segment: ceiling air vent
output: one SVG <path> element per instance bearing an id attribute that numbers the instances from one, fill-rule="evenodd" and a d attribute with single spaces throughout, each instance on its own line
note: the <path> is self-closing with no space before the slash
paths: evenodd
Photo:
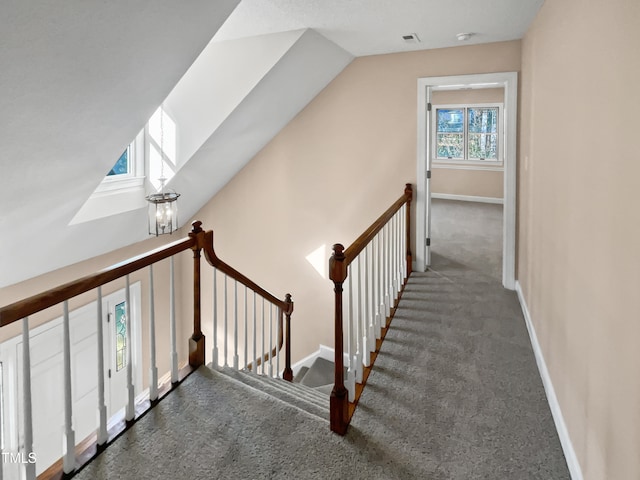
<path id="1" fill-rule="evenodd" d="M 416 33 L 412 33 L 410 34 L 406 34 L 402 36 L 403 41 L 406 43 L 411 44 L 415 44 L 420 43 L 420 40 Z"/>

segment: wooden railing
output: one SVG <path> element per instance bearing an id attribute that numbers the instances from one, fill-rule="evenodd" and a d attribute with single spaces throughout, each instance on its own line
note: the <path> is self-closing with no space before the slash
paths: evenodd
<path id="1" fill-rule="evenodd" d="M 0 327 L 22 321 L 22 397 L 23 401 L 21 458 L 36 458 L 33 447 L 29 317 L 50 307 L 62 304 L 63 318 L 63 337 L 64 443 L 62 459 L 41 474 L 39 478 L 67 478 L 88 462 L 134 423 L 193 371 L 205 363 L 205 338 L 202 331 L 202 277 L 200 261 L 202 250 L 206 260 L 213 267 L 213 284 L 220 273 L 234 282 L 235 297 L 232 333 L 228 327 L 227 293 L 225 287 L 224 306 L 224 365 L 228 363 L 227 341 L 231 336 L 234 342 L 232 361 L 234 367 L 274 376 L 272 362 L 276 360 L 275 376 L 280 372 L 280 352 L 284 344 L 285 353 L 282 377 L 291 382 L 291 318 L 293 303 L 288 293 L 283 300 L 278 298 L 218 258 L 213 248 L 213 231 L 203 231 L 199 220 L 186 238 L 122 262 L 90 275 L 0 308 Z M 110 282 L 124 278 L 126 282 L 126 323 L 132 318 L 129 275 L 149 267 L 149 393 L 136 398 L 134 394 L 131 329 L 127 327 L 126 350 L 127 360 L 126 365 L 127 401 L 123 418 L 107 418 L 105 403 L 104 353 L 102 342 L 102 287 Z M 76 444 L 73 427 L 69 299 L 96 290 L 98 383 L 98 417 L 95 434 Z M 193 250 L 193 332 L 189 339 L 188 364 L 179 369 L 176 339 L 176 313 L 174 255 L 189 250 Z M 153 265 L 166 259 L 170 261 L 169 288 L 170 349 L 169 356 L 170 372 L 162 379 L 158 379 L 156 361 L 154 287 Z M 256 302 L 259 298 L 262 310 L 262 350 L 259 356 L 256 350 L 256 328 L 253 329 L 253 355 L 249 356 L 249 295 L 253 302 L 253 327 L 257 324 Z M 244 330 L 244 361 L 240 362 L 239 344 L 238 285 L 244 288 Z M 213 365 L 219 365 L 217 340 L 218 332 L 218 293 L 214 288 L 212 313 L 214 342 L 212 361 Z M 23 477 L 29 480 L 36 478 L 36 464 L 29 461 L 23 463 Z M 269 338 L 265 331 L 265 304 L 269 309 Z M 276 310 L 276 339 L 274 344 L 272 316 Z"/>
<path id="2" fill-rule="evenodd" d="M 228 330 L 234 330 L 232 364 L 235 369 L 241 368 L 239 353 L 238 300 L 238 282 L 244 286 L 244 304 L 240 306 L 245 314 L 241 316 L 244 322 L 244 356 L 243 367 L 251 371 L 274 376 L 273 361 L 280 362 L 277 354 L 283 346 L 285 331 L 286 337 L 285 364 L 282 377 L 290 382 L 293 378 L 290 354 L 291 332 L 290 323 L 293 306 L 290 293 L 286 295 L 284 300 L 279 299 L 218 258 L 213 249 L 213 231 L 207 231 L 202 238 L 202 247 L 207 261 L 214 269 L 213 276 L 213 330 L 214 334 L 212 354 L 212 363 L 216 366 L 229 365 Z M 218 301 L 221 295 L 223 302 L 223 362 L 220 362 L 220 352 L 217 335 L 218 329 Z M 234 280 L 233 287 L 233 315 L 228 310 L 229 295 L 227 289 L 227 281 L 229 277 Z M 257 346 L 257 320 L 260 315 L 262 330 L 260 355 Z M 265 343 L 267 336 L 265 329 L 265 304 L 268 308 L 269 344 L 265 352 Z M 276 342 L 273 342 L 273 309 L 276 309 Z M 222 273 L 224 285 L 222 295 L 218 288 L 218 280 Z M 254 331 L 253 340 L 253 350 L 249 342 L 249 330 Z M 253 329 L 249 323 L 249 316 L 251 309 L 253 313 Z M 234 326 L 228 326 L 228 318 L 232 315 Z M 249 302 L 248 291 L 252 292 L 252 310 Z M 200 222 L 195 222 L 194 229 L 200 229 Z M 261 297 L 261 306 L 256 305 L 257 297 Z M 275 373 L 280 371 L 279 363 L 276 363 Z M 286 318 L 286 326 L 283 325 L 283 317 Z M 253 351 L 253 355 L 249 357 L 249 351 Z M 258 315 L 260 309 L 262 314 Z"/>
<path id="3" fill-rule="evenodd" d="M 346 249 L 340 244 L 335 244 L 329 264 L 329 276 L 334 283 L 335 305 L 335 379 L 330 398 L 330 429 L 341 435 L 345 434 L 365 384 L 390 324 L 412 267 L 412 256 L 410 248 L 410 207 L 413 193 L 411 184 L 406 184 L 404 194 L 392 205 Z M 348 370 L 346 383 L 344 376 L 345 360 L 345 343 Z M 342 295 L 346 282 L 348 286 L 346 298 Z"/>

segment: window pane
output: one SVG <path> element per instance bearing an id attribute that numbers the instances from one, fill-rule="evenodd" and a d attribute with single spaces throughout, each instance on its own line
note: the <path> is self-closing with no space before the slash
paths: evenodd
<path id="1" fill-rule="evenodd" d="M 498 111 L 497 107 L 491 108 L 468 108 L 468 131 L 471 133 L 497 133 Z"/>
<path id="2" fill-rule="evenodd" d="M 469 159 L 492 160 L 497 160 L 497 134 L 490 134 L 488 135 L 484 134 L 470 133 L 468 141 L 469 155 Z"/>
<path id="3" fill-rule="evenodd" d="M 464 140 L 464 134 L 449 133 L 447 134 L 437 134 L 437 158 L 463 158 Z"/>
<path id="4" fill-rule="evenodd" d="M 129 148 L 127 148 L 122 154 L 116 163 L 106 176 L 120 175 L 129 173 Z"/>
<path id="5" fill-rule="evenodd" d="M 437 109 L 437 132 L 451 132 L 464 133 L 464 109 Z"/>
<path id="6" fill-rule="evenodd" d="M 126 318 L 126 302 L 123 302 L 115 306 L 115 318 L 116 340 L 116 371 L 120 370 L 126 366 L 126 331 L 127 327 Z"/>

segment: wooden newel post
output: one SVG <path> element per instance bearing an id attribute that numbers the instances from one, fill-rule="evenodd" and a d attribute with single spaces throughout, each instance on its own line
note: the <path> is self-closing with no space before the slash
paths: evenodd
<path id="1" fill-rule="evenodd" d="M 413 193 L 412 184 L 407 182 L 404 192 L 407 197 L 406 210 L 406 265 L 407 279 L 412 271 L 412 254 L 410 246 L 411 231 L 411 204 Z"/>
<path id="2" fill-rule="evenodd" d="M 205 338 L 201 330 L 201 288 L 200 263 L 201 251 L 205 236 L 201 226 L 203 222 L 197 221 L 192 224 L 193 228 L 189 235 L 197 240 L 195 244 L 192 248 L 194 252 L 194 268 L 193 283 L 194 301 L 193 305 L 194 321 L 194 329 L 192 337 L 189 340 L 189 364 L 193 367 L 198 367 L 205 364 Z"/>
<path id="3" fill-rule="evenodd" d="M 293 373 L 291 367 L 291 315 L 293 311 L 293 304 L 292 299 L 290 294 L 287 294 L 285 298 L 285 302 L 288 308 L 285 312 L 286 324 L 285 351 L 285 367 L 283 373 L 283 379 L 290 382 L 293 380 Z"/>
<path id="4" fill-rule="evenodd" d="M 345 261 L 344 246 L 336 243 L 333 247 L 333 254 L 330 259 L 329 264 L 329 273 L 330 279 L 334 282 L 335 302 L 335 337 L 334 341 L 335 357 L 335 373 L 334 386 L 330 396 L 330 427 L 332 431 L 341 435 L 345 435 L 348 427 L 348 393 L 344 384 L 343 333 L 343 304 L 342 300 L 343 284 L 347 276 L 347 271 Z"/>

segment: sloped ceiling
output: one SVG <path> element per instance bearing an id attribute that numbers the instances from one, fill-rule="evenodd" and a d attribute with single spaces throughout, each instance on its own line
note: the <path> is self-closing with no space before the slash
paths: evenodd
<path id="1" fill-rule="evenodd" d="M 187 3 L 164 0 L 94 0 L 40 1 L 6 0 L 0 11 L 0 236 L 0 288 L 147 238 L 145 210 L 139 209 L 93 221 L 68 225 L 109 169 L 162 102 L 181 127 L 177 173 L 169 185 L 184 194 L 180 200 L 181 220 L 187 219 L 207 201 L 356 56 L 458 45 L 455 34 L 463 31 L 475 33 L 469 44 L 521 38 L 544 0 L 460 0 L 404 0 L 398 3 L 381 0 L 191 0 Z M 416 44 L 402 43 L 401 35 L 416 32 L 422 41 Z"/>
<path id="2" fill-rule="evenodd" d="M 90 224 L 68 229 L 67 225 L 81 204 L 86 200 L 126 146 L 135 136 L 207 44 L 240 0 L 193 0 L 187 3 L 164 0 L 131 1 L 117 0 L 21 1 L 2 1 L 0 17 L 0 188 L 2 194 L 0 218 L 0 287 L 97 254 Z M 70 246 L 66 243 L 79 235 L 82 240 Z M 105 236 L 118 238 L 123 232 L 113 231 Z M 76 252 L 69 256 L 70 247 Z"/>
<path id="3" fill-rule="evenodd" d="M 14 182 L 6 185 L 13 198 L 7 214 L 2 216 L 0 287 L 8 285 L 148 238 L 146 208 L 140 208 L 82 223 L 68 224 L 113 164 L 119 154 L 146 122 L 160 103 L 177 126 L 177 172 L 168 185 L 182 193 L 180 200 L 180 219 L 189 218 L 221 188 L 282 128 L 352 60 L 352 56 L 316 32 L 309 30 L 299 30 L 256 37 L 209 43 L 193 63 L 167 96 L 166 84 L 152 97 L 148 91 L 157 81 L 153 78 L 143 78 L 122 89 L 121 95 L 135 104 L 119 101 L 115 92 L 105 93 L 111 103 L 103 101 L 101 92 L 86 87 L 85 82 L 92 82 L 94 66 L 71 65 L 69 76 L 77 75 L 78 103 L 87 94 L 87 107 L 101 110 L 99 114 L 80 114 L 81 119 L 74 118 L 79 105 L 48 114 L 48 122 L 55 122 L 56 136 L 69 139 L 39 146 L 39 151 L 26 151 L 21 154 L 30 161 L 13 164 L 8 156 L 2 159 L 2 169 Z M 109 74 L 112 82 L 130 84 L 127 79 L 121 81 L 104 66 L 101 58 L 92 58 L 99 76 Z M 46 125 L 38 125 L 42 132 L 53 138 Z M 34 182 L 24 177 L 26 170 L 33 171 Z M 44 96 L 43 106 L 56 101 Z M 57 85 L 58 91 L 71 95 L 62 85 Z M 30 115 L 36 118 L 40 109 L 32 109 Z M 109 82 L 100 80 L 102 88 L 109 87 Z M 144 91 L 145 103 L 136 97 Z M 100 98 L 92 103 L 93 95 Z M 15 253 L 25 251 L 24 257 Z M 113 69 L 116 62 L 108 62 Z"/>
<path id="4" fill-rule="evenodd" d="M 230 113 L 219 124 L 216 114 L 208 115 L 209 128 L 204 130 L 208 135 L 189 158 L 171 182 L 171 187 L 180 192 L 187 192 L 180 200 L 180 214 L 183 219 L 191 217 L 243 167 L 353 59 L 351 55 L 313 30 L 304 30 L 267 35 L 278 53 L 286 45 L 286 50 L 276 62 L 262 73 L 259 79 L 241 97 Z M 256 48 L 256 41 L 265 46 L 265 36 L 212 44 L 212 49 L 220 59 L 212 64 L 224 66 L 218 75 L 228 82 L 238 77 L 237 71 L 246 68 L 234 62 L 233 58 L 246 58 L 257 55 L 264 59 L 269 53 Z M 177 102 L 176 88 L 165 102 L 174 112 L 188 102 Z M 199 105 L 204 111 L 211 111 L 210 106 L 216 104 L 214 96 L 209 104 Z M 202 185 L 201 189 L 193 189 L 192 185 Z M 236 53 L 230 57 L 229 49 Z M 237 90 L 237 86 L 226 90 Z M 227 58 L 226 64 L 221 57 Z"/>

